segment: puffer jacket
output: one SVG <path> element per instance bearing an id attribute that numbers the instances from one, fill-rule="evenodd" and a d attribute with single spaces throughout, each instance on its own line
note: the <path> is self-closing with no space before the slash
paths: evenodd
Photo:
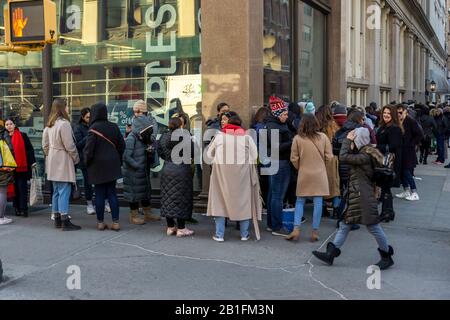
<path id="1" fill-rule="evenodd" d="M 374 183 L 371 181 L 374 173 L 374 165 L 381 166 L 383 162 L 383 155 L 375 148 L 371 146 L 364 146 L 361 150 L 353 152 L 351 148 L 352 141 L 345 139 L 342 144 L 340 156 L 341 161 L 350 166 L 350 176 L 346 209 L 344 216 L 345 224 L 352 224 L 373 225 L 379 223 L 378 204 L 375 193 Z"/>
<path id="2" fill-rule="evenodd" d="M 333 153 L 335 156 L 339 156 L 341 151 L 343 141 L 344 141 L 349 133 L 350 132 L 362 126 L 357 123 L 350 121 L 346 121 L 343 127 L 337 131 L 332 141 Z M 350 166 L 340 161 L 339 164 L 339 177 L 344 184 L 349 178 L 350 172 Z"/>
<path id="3" fill-rule="evenodd" d="M 139 132 L 151 125 L 151 121 L 144 116 L 133 119 L 132 130 L 126 139 L 125 143 L 126 147 L 123 156 L 123 169 L 122 171 L 124 179 L 124 198 L 129 202 L 138 202 L 144 200 L 151 200 L 150 163 L 150 155 L 147 150 L 149 146 L 140 139 Z"/>

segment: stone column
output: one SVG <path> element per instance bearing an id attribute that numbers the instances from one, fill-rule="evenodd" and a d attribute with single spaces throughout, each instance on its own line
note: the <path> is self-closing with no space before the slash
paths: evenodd
<path id="1" fill-rule="evenodd" d="M 391 43 L 392 45 L 391 49 L 390 64 L 390 84 L 392 88 L 391 95 L 391 100 L 399 102 L 400 75 L 400 64 L 402 61 L 402 57 L 400 57 L 400 31 L 402 23 L 398 15 L 394 13 L 392 21 L 392 30 L 391 35 L 392 39 Z"/>
<path id="2" fill-rule="evenodd" d="M 263 38 L 264 8 L 263 1 L 257 0 L 230 0 L 222 1 L 202 0 L 202 82 L 203 98 L 202 104 L 204 119 L 216 116 L 216 105 L 222 102 L 228 103 L 233 111 L 237 112 L 242 117 L 245 126 L 249 126 L 252 115 L 252 106 L 262 106 L 264 97 L 263 86 Z M 200 212 L 206 208 L 206 202 L 209 189 L 210 167 L 205 165 L 203 172 L 203 189 L 199 200 L 196 204 L 196 211 Z"/>
<path id="3" fill-rule="evenodd" d="M 409 100 L 414 98 L 414 41 L 415 37 L 411 30 L 407 30 L 407 39 L 406 48 L 405 48 L 408 54 L 407 56 L 408 61 L 406 65 L 406 80 L 405 78 L 406 86 L 406 100 Z"/>
<path id="4" fill-rule="evenodd" d="M 367 34 L 367 40 L 368 38 L 366 53 L 367 56 L 368 70 L 369 85 L 367 97 L 368 100 L 367 103 L 376 102 L 379 107 L 381 103 L 380 98 L 380 85 L 381 77 L 380 79 L 381 57 L 381 50 L 380 46 L 381 40 L 381 30 L 377 29 L 368 29 Z M 370 5 L 375 5 L 381 7 L 381 0 L 374 0 L 370 2 Z"/>

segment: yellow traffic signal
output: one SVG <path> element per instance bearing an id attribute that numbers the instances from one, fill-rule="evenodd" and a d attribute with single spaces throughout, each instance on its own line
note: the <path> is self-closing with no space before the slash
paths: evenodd
<path id="1" fill-rule="evenodd" d="M 9 0 L 4 10 L 5 39 L 6 45 L 43 45 L 56 43 L 57 39 L 56 16 L 56 5 L 53 1 L 47 0 Z"/>

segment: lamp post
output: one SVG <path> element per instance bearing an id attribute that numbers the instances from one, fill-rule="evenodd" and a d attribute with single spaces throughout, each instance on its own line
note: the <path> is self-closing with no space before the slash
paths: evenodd
<path id="1" fill-rule="evenodd" d="M 430 90 L 432 93 L 432 103 L 435 104 L 436 102 L 436 94 L 437 86 L 435 81 L 433 79 L 430 83 Z"/>

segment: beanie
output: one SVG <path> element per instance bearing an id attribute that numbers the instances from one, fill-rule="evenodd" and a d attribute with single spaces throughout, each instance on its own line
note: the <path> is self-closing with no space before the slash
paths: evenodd
<path id="1" fill-rule="evenodd" d="M 315 105 L 311 102 L 310 102 L 306 104 L 305 111 L 306 114 L 312 114 L 314 115 L 316 111 Z"/>
<path id="2" fill-rule="evenodd" d="M 288 111 L 288 107 L 283 100 L 274 96 L 271 96 L 269 100 L 270 109 L 272 114 L 276 117 L 280 117 L 283 113 Z"/>
<path id="3" fill-rule="evenodd" d="M 332 109 L 333 115 L 347 115 L 347 110 L 346 106 L 343 105 L 339 103 L 336 103 Z"/>
<path id="4" fill-rule="evenodd" d="M 147 113 L 148 111 L 147 107 L 147 103 L 146 102 L 142 100 L 138 100 L 134 105 L 133 107 L 133 111 L 141 111 L 143 113 Z"/>

